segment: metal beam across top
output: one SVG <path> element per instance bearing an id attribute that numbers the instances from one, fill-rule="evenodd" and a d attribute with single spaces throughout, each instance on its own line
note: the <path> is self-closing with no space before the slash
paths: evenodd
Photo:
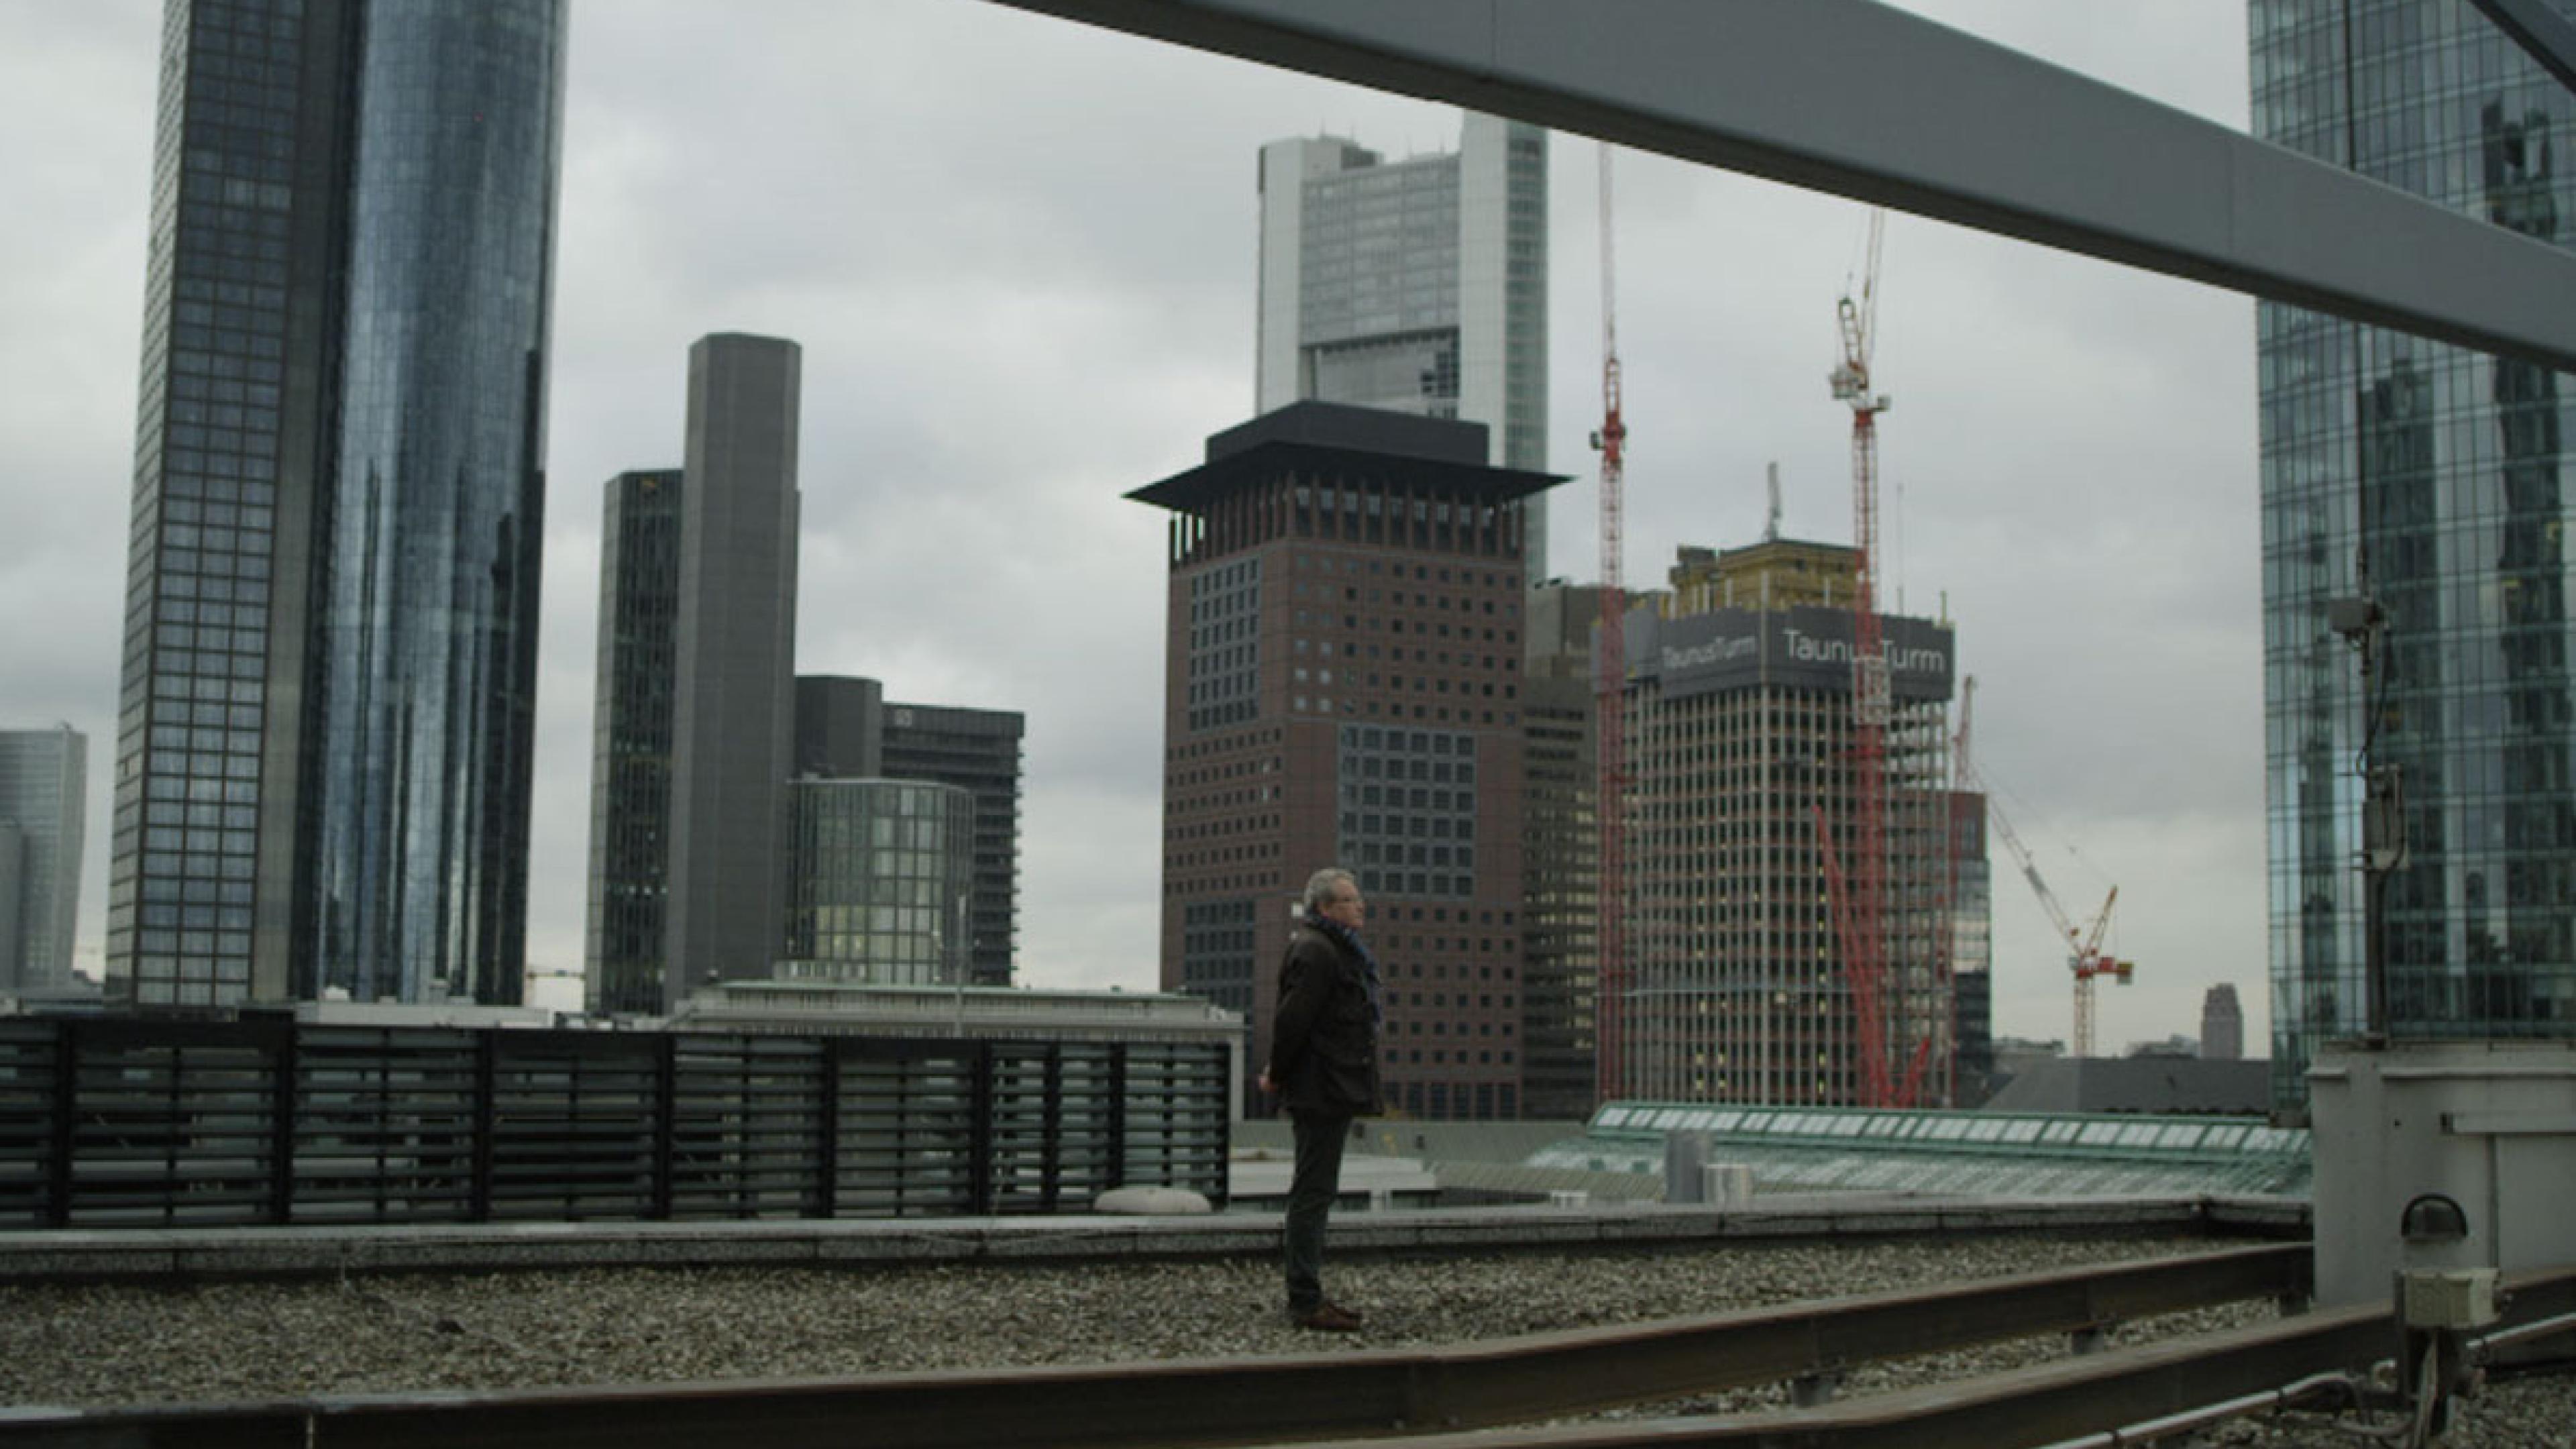
<path id="1" fill-rule="evenodd" d="M 2455 213 L 2404 192 L 1872 0 L 1370 0 L 997 0 L 1004 4 L 1353 83 L 1442 101 L 2248 293 L 2565 370 L 2576 370 L 2576 254 Z"/>
<path id="2" fill-rule="evenodd" d="M 2547 0 L 2471 0 L 2478 10 L 2553 76 L 2562 86 L 2576 91 L 2576 25 Z"/>

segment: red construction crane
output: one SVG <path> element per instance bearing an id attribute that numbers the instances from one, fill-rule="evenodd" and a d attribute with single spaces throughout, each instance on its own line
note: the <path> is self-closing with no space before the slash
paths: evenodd
<path id="1" fill-rule="evenodd" d="M 2073 978 L 2074 1005 L 2071 1056 L 2078 1059 L 2092 1057 L 2095 1049 L 2095 989 L 2097 980 L 2108 976 L 2124 986 L 2132 981 L 2136 963 L 2113 958 L 2101 949 L 2119 889 L 2114 883 L 2089 927 L 2078 927 L 2040 873 L 2032 855 L 2013 828 L 1996 793 L 1987 786 L 1970 753 L 1968 711 L 1973 700 L 1974 678 L 1964 681 L 1961 722 L 1954 740 L 1954 775 L 1960 786 L 1984 792 L 1990 821 L 2070 951 L 2068 964 Z"/>
<path id="2" fill-rule="evenodd" d="M 1891 406 L 1891 399 L 1872 390 L 1871 361 L 1875 338 L 1874 317 L 1884 212 L 1874 208 L 1870 214 L 1865 268 L 1857 296 L 1847 293 L 1837 304 L 1842 358 L 1829 376 L 1834 396 L 1851 408 L 1856 586 L 1853 602 L 1852 850 L 1842 867 L 1841 920 L 1846 973 L 1855 1014 L 1863 1106 L 1909 1106 L 1918 1072 L 1910 1070 L 1901 1083 L 1891 1068 L 1884 992 L 1887 960 L 1886 898 L 1888 801 L 1885 762 L 1885 736 L 1890 717 L 1890 682 L 1876 602 L 1881 549 L 1878 534 L 1876 417 Z"/>
<path id="3" fill-rule="evenodd" d="M 1627 1002 L 1627 917 L 1624 816 L 1627 780 L 1624 726 L 1625 677 L 1622 509 L 1625 428 L 1621 410 L 1621 376 L 1616 344 L 1613 230 L 1612 147 L 1603 141 L 1599 159 L 1600 250 L 1602 277 L 1604 423 L 1591 441 L 1601 454 L 1599 498 L 1600 610 L 1596 642 L 1596 823 L 1599 847 L 1596 1000 L 1596 1098 L 1604 1103 L 1622 1094 Z"/>

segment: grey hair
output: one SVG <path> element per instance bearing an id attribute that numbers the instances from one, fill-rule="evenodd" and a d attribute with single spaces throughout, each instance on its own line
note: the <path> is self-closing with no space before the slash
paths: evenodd
<path id="1" fill-rule="evenodd" d="M 1307 882 L 1303 895 L 1304 906 L 1310 911 L 1320 912 L 1322 908 L 1332 902 L 1337 887 L 1346 883 L 1356 892 L 1359 888 L 1356 877 L 1348 870 L 1337 867 L 1325 867 L 1315 872 Z"/>

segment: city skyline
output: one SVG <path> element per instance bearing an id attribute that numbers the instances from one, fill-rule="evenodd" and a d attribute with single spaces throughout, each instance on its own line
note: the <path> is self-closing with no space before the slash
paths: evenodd
<path id="1" fill-rule="evenodd" d="M 1150 985 L 1155 931 L 1160 581 L 1141 568 L 1158 526 L 1118 494 L 1191 463 L 1201 438 L 1248 413 L 1257 204 L 1244 154 L 1286 134 L 1345 133 L 1398 158 L 1451 145 L 1458 113 L 956 0 L 925 0 L 828 20 L 676 3 L 584 9 L 574 20 L 557 314 L 535 828 L 531 963 L 579 962 L 600 479 L 669 454 L 680 347 L 712 329 L 795 335 L 809 350 L 801 670 L 897 678 L 910 698 L 972 699 L 1029 715 L 1022 978 L 1038 985 Z M 1886 482 L 1907 612 L 1934 613 L 1945 591 L 1979 685 L 1979 752 L 2063 895 L 2100 897 L 2085 860 L 2122 885 L 2118 954 L 2141 961 L 2138 985 L 2103 996 L 2105 1046 L 2192 1030 L 2206 985 L 2236 982 L 2259 1040 L 2264 920 L 2252 303 L 1901 217 L 1891 220 L 1879 368 L 1899 405 L 1884 424 Z M 43 222 L 8 242 L 0 369 L 13 384 L 0 486 L 0 601 L 65 621 L 5 656 L 27 715 L 110 736 L 157 6 L 11 17 L 8 162 Z M 1629 576 L 1648 579 L 1678 543 L 1736 547 L 1759 536 L 1764 460 L 1782 460 L 1791 535 L 1848 537 L 1848 421 L 1826 391 L 1833 311 L 1863 220 L 1854 205 L 1624 152 L 1619 160 L 1621 332 L 1631 426 Z M 2236 3 L 2086 6 L 1961 1 L 1908 7 L 2241 127 L 2246 111 L 2243 9 Z M 1553 519 L 1555 571 L 1588 578 L 1598 335 L 1592 142 L 1551 138 L 1551 469 L 1572 474 Z M 2068 987 L 2037 907 L 2008 884 L 1995 892 L 1998 1033 L 2063 1037 Z"/>

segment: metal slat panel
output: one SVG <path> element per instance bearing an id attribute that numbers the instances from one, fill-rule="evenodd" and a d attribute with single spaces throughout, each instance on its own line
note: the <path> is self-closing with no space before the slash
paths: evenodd
<path id="1" fill-rule="evenodd" d="M 1228 1123 L 1225 1049 L 1108 1044 L 514 1031 L 130 1019 L 0 1022 L 0 1225 L 24 1227 L 598 1219 L 944 1215 L 1082 1210 L 1100 1190 L 1127 1182 L 1170 1182 L 1223 1196 Z"/>
<path id="2" fill-rule="evenodd" d="M 571 1033 L 503 1033 L 494 1039 L 488 1188 L 491 1217 L 512 1220 L 632 1219 L 650 1217 L 656 1204 L 656 1166 L 661 1107 L 660 1039 Z"/>
<path id="3" fill-rule="evenodd" d="M 676 1042 L 671 1134 L 670 1215 L 675 1218 L 795 1217 L 816 1211 L 821 1200 L 824 1059 L 822 1043 L 809 1039 L 688 1037 Z"/>
<path id="4" fill-rule="evenodd" d="M 64 1105 L 59 1101 L 59 1070 L 64 1050 L 59 1029 L 52 1022 L 0 1021 L 0 1227 L 31 1228 L 50 1226 L 57 1207 L 54 1192 L 56 1127 Z"/>
<path id="5" fill-rule="evenodd" d="M 227 1040 L 196 1023 L 155 1034 L 146 1024 L 118 1023 L 118 1030 L 73 1033 L 72 1157 L 65 1220 L 70 1226 L 255 1224 L 269 1221 L 276 1103 L 276 1033 L 262 1028 Z"/>
<path id="6" fill-rule="evenodd" d="M 471 1032 L 393 1028 L 306 1029 L 298 1038 L 290 1220 L 297 1222 L 395 1222 L 456 1221 L 470 1216 L 475 1148 L 475 1044 Z"/>

